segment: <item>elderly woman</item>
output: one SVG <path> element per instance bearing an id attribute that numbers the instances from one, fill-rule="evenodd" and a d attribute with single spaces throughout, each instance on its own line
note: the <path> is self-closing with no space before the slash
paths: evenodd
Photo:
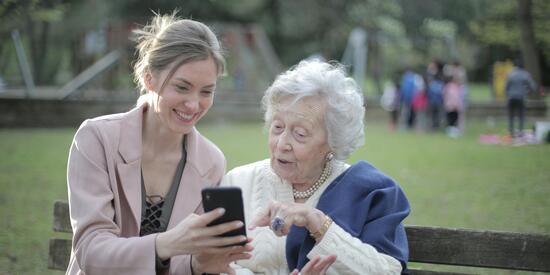
<path id="1" fill-rule="evenodd" d="M 409 213 L 409 205 L 405 195 L 397 183 L 365 161 L 350 165 L 344 162 L 352 152 L 363 144 L 364 137 L 363 126 L 364 109 L 362 97 L 355 82 L 347 76 L 341 66 L 315 61 L 303 61 L 294 68 L 279 76 L 265 94 L 263 101 L 266 127 L 269 133 L 270 159 L 238 167 L 229 172 L 222 180 L 222 184 L 242 187 L 246 219 L 250 221 L 248 234 L 253 238 L 254 251 L 252 259 L 237 261 L 239 274 L 263 273 L 268 274 L 286 274 L 290 271 L 306 273 L 348 274 L 397 274 L 405 271 L 408 257 L 407 241 L 402 221 Z"/>

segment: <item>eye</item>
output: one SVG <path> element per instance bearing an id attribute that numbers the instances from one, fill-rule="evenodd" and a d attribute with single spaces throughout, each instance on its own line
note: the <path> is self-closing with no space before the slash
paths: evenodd
<path id="1" fill-rule="evenodd" d="M 208 90 L 203 90 L 202 92 L 201 90 L 201 95 L 205 96 L 206 97 L 212 96 L 214 93 L 214 91 Z"/>
<path id="2" fill-rule="evenodd" d="M 271 128 L 273 133 L 277 133 L 277 134 L 282 132 L 284 130 L 282 125 L 278 123 L 274 123 Z"/>
<path id="3" fill-rule="evenodd" d="M 294 132 L 297 137 L 297 138 L 302 139 L 306 137 L 307 137 L 307 133 L 304 129 L 298 128 L 299 129 L 295 129 Z"/>
<path id="4" fill-rule="evenodd" d="M 188 87 L 179 85 L 175 85 L 176 88 L 178 92 L 184 92 L 188 91 Z"/>

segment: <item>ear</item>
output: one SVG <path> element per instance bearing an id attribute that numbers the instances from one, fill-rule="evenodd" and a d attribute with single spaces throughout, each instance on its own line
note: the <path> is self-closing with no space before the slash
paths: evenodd
<path id="1" fill-rule="evenodd" d="M 152 73 L 148 72 L 145 72 L 144 75 L 144 82 L 146 89 L 150 91 L 154 91 L 155 83 L 156 82 L 154 77 L 153 77 Z"/>

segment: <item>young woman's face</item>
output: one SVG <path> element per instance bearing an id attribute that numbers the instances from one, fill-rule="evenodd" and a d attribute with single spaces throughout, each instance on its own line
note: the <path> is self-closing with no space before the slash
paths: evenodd
<path id="1" fill-rule="evenodd" d="M 160 90 L 171 68 L 169 68 L 155 75 L 150 75 L 149 90 L 154 93 L 153 98 L 152 108 L 159 118 L 160 122 L 174 132 L 185 134 L 189 133 L 198 121 L 205 115 L 212 105 L 217 79 L 217 66 L 212 58 L 189 62 L 178 67 L 161 92 Z"/>
<path id="2" fill-rule="evenodd" d="M 330 150 L 327 139 L 327 133 L 325 128 L 324 115 L 326 104 L 321 99 L 308 97 L 302 99 L 294 104 L 292 99 L 283 99 L 276 107 L 269 131 L 269 146 L 271 153 L 271 166 L 275 173 L 285 180 L 295 185 L 302 185 L 306 188 L 318 179 L 324 167 L 326 160 L 326 156 Z"/>

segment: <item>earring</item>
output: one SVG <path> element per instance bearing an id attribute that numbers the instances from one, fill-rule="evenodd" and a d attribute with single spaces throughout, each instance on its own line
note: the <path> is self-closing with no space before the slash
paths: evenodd
<path id="1" fill-rule="evenodd" d="M 329 152 L 326 157 L 327 162 L 328 161 L 330 161 L 334 158 L 334 154 L 333 152 Z"/>

